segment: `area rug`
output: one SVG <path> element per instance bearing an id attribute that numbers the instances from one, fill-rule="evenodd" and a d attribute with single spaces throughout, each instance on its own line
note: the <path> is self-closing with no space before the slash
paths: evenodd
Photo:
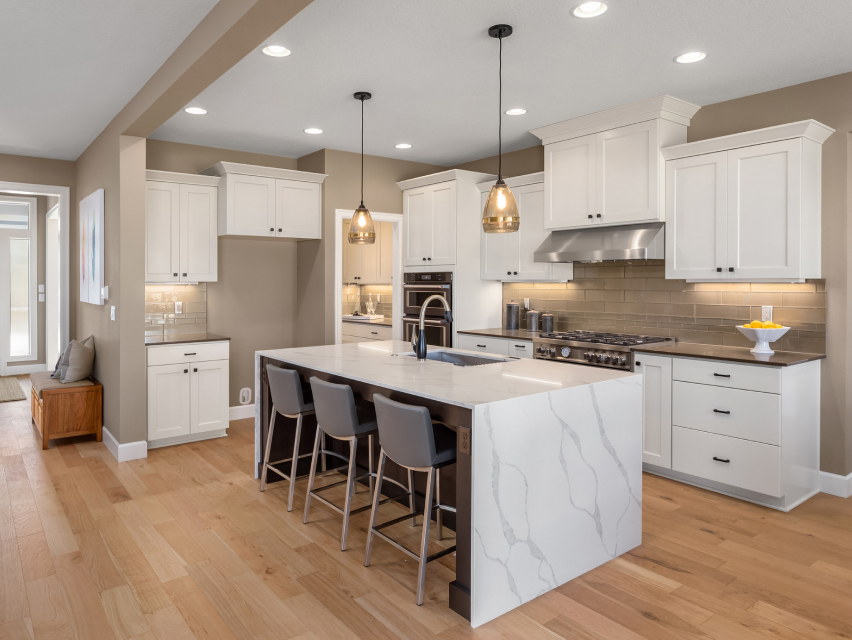
<path id="1" fill-rule="evenodd" d="M 4 378 L 0 378 L 0 402 L 8 402 L 26 400 L 26 395 L 16 377 L 6 377 Z"/>

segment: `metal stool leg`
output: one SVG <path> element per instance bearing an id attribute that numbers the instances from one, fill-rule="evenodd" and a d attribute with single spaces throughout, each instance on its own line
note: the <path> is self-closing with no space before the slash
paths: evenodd
<path id="1" fill-rule="evenodd" d="M 441 476 L 440 469 L 436 469 L 435 473 L 436 495 L 436 503 L 438 506 L 436 516 L 436 521 L 437 527 L 436 531 L 437 535 L 437 540 L 442 540 L 442 509 L 440 508 L 441 502 Z"/>
<path id="2" fill-rule="evenodd" d="M 289 491 L 287 509 L 288 512 L 292 511 L 295 483 L 297 476 L 297 468 L 299 457 L 299 448 L 303 417 L 302 413 L 299 413 L 297 419 L 294 445 L 293 449 Z M 438 497 L 440 501 L 440 492 Z M 440 532 L 440 524 L 439 529 Z"/>
<path id="3" fill-rule="evenodd" d="M 375 490 L 373 497 L 371 514 L 368 529 L 368 537 L 366 547 L 364 566 L 368 567 L 370 564 L 372 545 L 374 536 L 373 531 L 376 524 L 380 499 L 381 489 L 386 458 L 383 448 L 380 453 Z"/>
<path id="4" fill-rule="evenodd" d="M 372 474 L 374 470 L 374 463 L 373 440 L 373 436 L 371 433 L 368 437 L 368 445 L 369 449 L 368 456 L 368 470 L 371 475 L 369 477 L 369 489 L 372 496 L 375 487 L 374 478 Z"/>
<path id="5" fill-rule="evenodd" d="M 412 515 L 411 522 L 411 527 L 416 526 L 415 505 L 414 480 L 413 471 L 410 469 L 407 470 L 408 476 L 409 501 L 410 511 Z"/>
<path id="6" fill-rule="evenodd" d="M 327 457 L 324 452 L 322 455 L 322 464 L 321 469 L 324 475 L 327 470 L 328 470 L 327 465 Z M 321 450 L 327 450 L 326 441 L 326 437 L 325 433 L 322 433 L 321 444 Z"/>
<path id="7" fill-rule="evenodd" d="M 356 468 L 355 463 L 357 448 L 357 437 L 353 437 L 350 441 L 350 454 L 346 488 L 346 497 L 343 512 L 343 524 L 340 550 L 345 551 L 346 549 L 350 514 L 353 491 L 356 482 L 354 481 Z"/>
<path id="8" fill-rule="evenodd" d="M 429 532 L 431 519 L 430 514 L 433 496 L 433 489 L 435 469 L 432 468 L 428 471 L 425 501 L 425 506 L 418 574 L 418 578 L 416 600 L 417 605 L 422 605 L 424 600 L 425 577 L 428 552 Z"/>
<path id="9" fill-rule="evenodd" d="M 315 440 L 308 483 L 306 495 L 304 512 L 303 523 L 307 525 L 308 520 L 311 498 L 316 472 L 316 468 L 318 459 L 318 453 L 323 433 L 318 424 Z"/>
<path id="10" fill-rule="evenodd" d="M 260 491 L 263 492 L 265 488 L 267 475 L 267 466 L 269 461 L 274 431 L 275 423 L 277 415 L 277 410 L 273 404 L 272 411 L 272 417 L 270 422 L 263 462 L 260 486 Z"/>

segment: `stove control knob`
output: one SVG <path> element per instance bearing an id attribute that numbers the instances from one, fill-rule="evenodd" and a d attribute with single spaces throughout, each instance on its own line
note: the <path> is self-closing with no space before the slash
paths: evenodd
<path id="1" fill-rule="evenodd" d="M 609 361 L 609 356 L 605 354 L 600 354 L 598 357 L 598 361 L 601 363 L 608 363 Z"/>
<path id="2" fill-rule="evenodd" d="M 561 350 L 561 356 L 566 357 L 570 356 L 571 350 L 571 349 L 567 347 L 563 347 Z"/>
<path id="3" fill-rule="evenodd" d="M 584 359 L 587 361 L 591 361 L 592 355 L 591 353 L 587 352 L 586 351 L 583 355 Z"/>
<path id="4" fill-rule="evenodd" d="M 545 352 L 545 348 L 543 346 L 539 345 L 537 348 L 537 352 L 539 353 L 543 353 Z"/>
<path id="5" fill-rule="evenodd" d="M 627 358 L 624 356 L 620 356 L 618 364 L 625 366 L 627 363 Z"/>
<path id="6" fill-rule="evenodd" d="M 556 355 L 556 349 L 553 347 L 551 347 L 549 351 L 550 355 L 553 357 L 557 356 Z"/>

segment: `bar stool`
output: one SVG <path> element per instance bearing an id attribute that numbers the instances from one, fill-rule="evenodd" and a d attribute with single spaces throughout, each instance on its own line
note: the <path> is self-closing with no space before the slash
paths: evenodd
<path id="1" fill-rule="evenodd" d="M 315 403 L 318 427 L 313 450 L 303 522 L 308 523 L 311 498 L 316 498 L 343 516 L 343 525 L 341 537 L 341 552 L 346 550 L 349 521 L 350 515 L 370 509 L 371 504 L 351 510 L 352 495 L 357 481 L 369 476 L 369 488 L 372 493 L 376 475 L 373 471 L 373 437 L 377 431 L 375 410 L 370 402 L 356 402 L 350 386 L 329 383 L 312 376 L 310 381 Z M 317 461 L 320 456 L 332 455 L 348 463 L 348 472 L 345 480 L 314 489 Z M 369 451 L 367 473 L 356 477 L 356 456 L 358 440 L 367 436 Z M 318 494 L 322 491 L 346 483 L 346 496 L 343 509 Z M 321 441 L 326 434 L 332 438 L 349 442 L 349 457 L 321 447 Z M 383 502 L 409 496 L 409 509 L 413 519 L 414 509 L 413 491 L 409 475 L 409 486 L 403 495 L 383 500 Z M 405 490 L 406 486 L 389 478 L 393 482 Z"/>
<path id="2" fill-rule="evenodd" d="M 262 493 L 265 489 L 268 469 L 272 471 L 289 481 L 289 490 L 287 510 L 292 511 L 293 500 L 298 460 L 302 458 L 310 457 L 310 454 L 298 455 L 303 417 L 315 413 L 313 402 L 306 402 L 299 376 L 296 371 L 284 369 L 268 364 L 267 369 L 267 376 L 273 403 L 272 413 L 264 456 L 260 487 Z M 271 462 L 269 461 L 277 414 L 280 413 L 288 418 L 296 418 L 296 428 L 294 446 L 291 458 Z M 274 465 L 291 462 L 289 475 L 276 468 Z"/>
<path id="3" fill-rule="evenodd" d="M 373 395 L 381 444 L 381 450 L 365 555 L 365 566 L 369 566 L 374 533 L 419 562 L 416 604 L 423 605 L 426 564 L 455 551 L 456 545 L 428 556 L 429 531 L 432 511 L 437 509 L 438 537 L 441 538 L 441 514 L 443 510 L 455 512 L 455 508 L 440 503 L 440 468 L 456 462 L 456 434 L 443 424 L 432 421 L 429 411 L 424 407 L 406 405 L 389 399 L 379 393 Z M 404 516 L 376 525 L 385 462 L 388 458 L 411 471 L 428 473 L 425 501 L 423 529 L 419 556 L 379 530 L 407 520 L 410 516 Z M 432 505 L 433 484 L 437 484 L 436 504 Z"/>

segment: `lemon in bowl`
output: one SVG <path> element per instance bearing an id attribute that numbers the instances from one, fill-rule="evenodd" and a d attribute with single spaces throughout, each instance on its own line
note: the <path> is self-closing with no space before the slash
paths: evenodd
<path id="1" fill-rule="evenodd" d="M 764 322 L 756 320 L 737 327 L 737 329 L 750 340 L 755 341 L 755 347 L 750 351 L 754 354 L 763 355 L 770 355 L 775 352 L 769 347 L 769 343 L 777 340 L 783 336 L 790 328 L 771 322 Z"/>

